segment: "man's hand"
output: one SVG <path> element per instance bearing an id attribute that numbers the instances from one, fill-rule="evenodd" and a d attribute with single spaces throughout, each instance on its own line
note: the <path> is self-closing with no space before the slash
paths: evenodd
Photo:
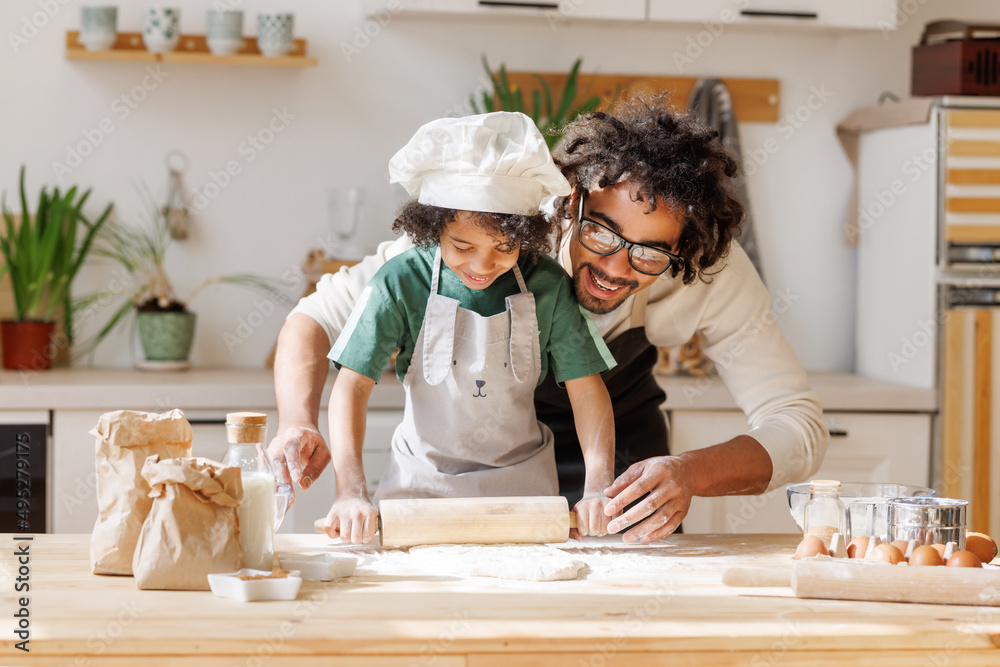
<path id="1" fill-rule="evenodd" d="M 350 495 L 344 496 L 338 495 L 327 516 L 324 526 L 327 535 L 332 538 L 339 537 L 343 540 L 358 544 L 371 542 L 377 529 L 377 512 L 374 506 L 366 494 L 359 496 Z"/>
<path id="2" fill-rule="evenodd" d="M 658 540 L 670 534 L 679 526 L 689 509 L 693 493 L 684 470 L 683 459 L 671 456 L 649 458 L 632 465 L 604 493 L 613 499 L 604 508 L 605 514 L 610 517 L 618 514 L 629 504 L 648 493 L 647 498 L 610 522 L 608 529 L 613 533 L 644 519 L 640 524 L 634 526 L 623 535 L 624 542 L 640 541 L 645 544 Z"/>
<path id="3" fill-rule="evenodd" d="M 291 488 L 290 507 L 296 497 L 292 480 L 300 485 L 300 489 L 307 490 L 320 475 L 331 460 L 330 450 L 317 429 L 306 427 L 296 426 L 279 430 L 267 449 L 278 481 L 288 484 Z"/>
<path id="4" fill-rule="evenodd" d="M 570 539 L 580 539 L 584 536 L 600 536 L 608 534 L 608 524 L 611 519 L 605 509 L 611 499 L 602 493 L 592 493 L 584 496 L 574 507 L 577 518 L 577 527 L 570 531 Z"/>

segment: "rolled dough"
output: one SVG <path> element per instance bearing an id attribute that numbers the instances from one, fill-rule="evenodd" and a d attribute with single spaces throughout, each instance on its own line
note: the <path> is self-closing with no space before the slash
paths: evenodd
<path id="1" fill-rule="evenodd" d="M 516 580 L 547 581 L 576 579 L 585 565 L 583 561 L 555 548 L 541 545 L 502 544 L 498 545 L 439 545 L 410 547 L 409 554 L 422 566 L 437 573 L 464 576 L 482 576 Z"/>

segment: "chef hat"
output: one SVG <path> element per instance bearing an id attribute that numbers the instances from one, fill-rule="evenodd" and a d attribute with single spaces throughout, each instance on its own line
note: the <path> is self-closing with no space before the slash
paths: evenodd
<path id="1" fill-rule="evenodd" d="M 395 154 L 389 164 L 390 183 L 399 183 L 421 203 L 451 209 L 497 213 L 536 214 L 543 198 L 552 195 L 568 195 L 572 188 L 553 161 L 543 137 L 529 116 L 515 112 L 494 112 L 464 117 L 439 119 L 423 125 L 404 147 Z"/>

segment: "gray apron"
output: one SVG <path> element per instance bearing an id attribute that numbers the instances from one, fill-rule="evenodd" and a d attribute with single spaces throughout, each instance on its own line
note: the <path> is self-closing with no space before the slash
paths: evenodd
<path id="1" fill-rule="evenodd" d="M 436 249 L 430 290 L 425 315 L 403 383 L 406 393 L 404 419 L 393 435 L 389 462 L 375 495 L 375 503 L 382 499 L 407 498 L 557 495 L 558 489 L 552 431 L 536 418 L 533 398 L 541 367 L 538 327 L 533 294 L 527 290 L 518 266 L 512 267 L 521 293 L 506 298 L 506 311 L 487 318 L 459 306 L 459 301 L 439 294 L 440 248 Z"/>

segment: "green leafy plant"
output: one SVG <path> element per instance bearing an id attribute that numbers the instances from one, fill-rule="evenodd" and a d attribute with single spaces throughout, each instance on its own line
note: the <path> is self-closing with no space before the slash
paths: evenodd
<path id="1" fill-rule="evenodd" d="M 21 210 L 19 228 L 15 223 L 13 214 L 7 209 L 5 192 L 2 203 L 4 229 L 0 239 L 0 249 L 5 263 L 0 269 L 0 277 L 9 272 L 15 301 L 16 318 L 20 321 L 52 321 L 61 306 L 64 310 L 66 332 L 71 343 L 73 333 L 73 303 L 70 297 L 70 287 L 89 253 L 96 237 L 109 218 L 112 208 L 110 203 L 96 221 L 90 222 L 81 211 L 91 193 L 90 188 L 79 195 L 76 185 L 62 194 L 57 187 L 50 192 L 43 186 L 34 215 L 30 213 L 25 184 L 25 169 L 22 165 L 20 170 L 19 187 Z"/>
<path id="2" fill-rule="evenodd" d="M 99 236 L 93 255 L 109 260 L 118 270 L 114 287 L 110 286 L 83 296 L 74 305 L 79 310 L 100 305 L 113 307 L 112 314 L 96 333 L 76 352 L 76 356 L 90 353 L 117 327 L 129 320 L 138 312 L 188 312 L 187 304 L 201 291 L 212 284 L 223 283 L 236 285 L 266 294 L 283 303 L 291 303 L 291 299 L 282 291 L 277 280 L 250 274 L 225 275 L 206 279 L 184 299 L 178 298 L 166 270 L 166 258 L 172 239 L 169 228 L 170 211 L 168 207 L 157 207 L 147 186 L 139 188 L 147 209 L 148 225 L 138 226 L 112 219 Z"/>
<path id="3" fill-rule="evenodd" d="M 599 95 L 592 95 L 574 107 L 579 85 L 579 75 L 582 59 L 577 59 L 570 69 L 558 103 L 554 104 L 553 91 L 548 82 L 539 74 L 534 74 L 540 85 L 540 89 L 531 91 L 531 104 L 526 106 L 523 90 L 510 84 L 505 65 L 501 64 L 498 71 L 494 74 L 485 55 L 482 59 L 483 66 L 492 83 L 492 91 L 482 91 L 481 100 L 477 101 L 475 94 L 470 96 L 470 104 L 476 114 L 497 111 L 512 111 L 524 113 L 530 117 L 544 136 L 550 150 L 560 138 L 556 131 L 579 116 L 595 110 L 602 103 Z M 609 108 L 613 107 L 620 91 L 617 87 L 615 95 L 609 104 Z"/>

